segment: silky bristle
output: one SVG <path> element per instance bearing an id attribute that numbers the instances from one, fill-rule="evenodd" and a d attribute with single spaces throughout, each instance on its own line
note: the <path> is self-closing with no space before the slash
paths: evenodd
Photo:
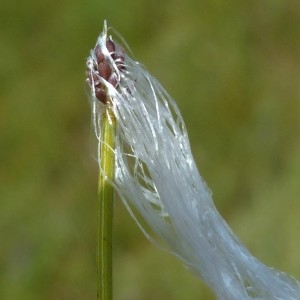
<path id="1" fill-rule="evenodd" d="M 96 90 L 98 79 L 101 87 L 109 97 L 118 124 L 115 154 L 116 166 L 115 179 L 112 183 L 122 200 L 134 218 L 139 219 L 130 211 L 133 206 L 149 225 L 153 231 L 169 245 L 172 252 L 183 260 L 186 265 L 211 287 L 219 299 L 227 300 L 260 299 L 295 300 L 300 298 L 300 285 L 296 279 L 266 266 L 253 257 L 232 232 L 215 208 L 209 189 L 199 174 L 191 152 L 188 137 L 182 117 L 176 104 L 164 88 L 143 66 L 125 54 L 123 48 L 110 37 L 107 37 L 106 28 L 98 39 L 96 45 L 88 59 L 88 67 L 93 78 L 95 60 L 103 55 L 110 68 L 110 73 L 102 65 L 100 69 L 103 74 L 93 79 L 91 84 L 93 112 L 96 135 L 101 141 L 99 123 L 104 106 L 99 103 Z M 141 227 L 149 239 L 154 238 Z M 112 73 L 117 83 L 110 82 Z"/>

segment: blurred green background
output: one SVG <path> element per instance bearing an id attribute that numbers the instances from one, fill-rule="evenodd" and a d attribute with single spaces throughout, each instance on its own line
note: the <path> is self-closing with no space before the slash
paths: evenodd
<path id="1" fill-rule="evenodd" d="M 213 192 L 217 208 L 251 252 L 265 263 L 300 277 L 300 199 L 300 22 L 300 0 L 228 1 L 214 0 L 161 1 L 151 0 L 104 0 L 19 1 L 2 1 L 0 11 L 0 159 L 0 196 L 1 200 L 0 219 L 0 299 L 14 300 L 57 299 L 96 299 L 96 250 L 97 165 L 94 158 L 96 151 L 85 82 L 85 60 L 99 33 L 102 29 L 104 18 L 124 36 L 136 57 L 156 76 L 177 101 L 186 122 L 194 155 L 202 174 Z M 214 299 L 213 295 L 203 283 L 187 271 L 174 257 L 150 244 L 136 226 L 121 203 L 117 201 L 115 211 L 114 244 L 115 300 L 186 299 Z"/>

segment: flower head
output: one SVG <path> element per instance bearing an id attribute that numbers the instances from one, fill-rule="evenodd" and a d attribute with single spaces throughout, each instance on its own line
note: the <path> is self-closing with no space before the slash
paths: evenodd
<path id="1" fill-rule="evenodd" d="M 219 214 L 214 206 L 210 191 L 200 175 L 192 156 L 187 133 L 180 111 L 172 98 L 156 79 L 138 62 L 129 57 L 120 45 L 107 35 L 106 25 L 87 61 L 88 71 L 88 82 L 91 88 L 94 122 L 97 138 L 101 141 L 99 126 L 104 105 L 111 105 L 118 124 L 116 139 L 115 159 L 116 163 L 115 179 L 112 183 L 132 216 L 137 220 L 131 209 L 132 206 L 138 211 L 155 233 L 169 244 L 172 251 L 178 257 L 213 289 L 219 299 L 233 300 L 250 299 L 300 299 L 300 286 L 298 281 L 282 273 L 267 267 L 254 258 L 239 241 Z M 140 226 L 149 239 L 154 239 Z"/>

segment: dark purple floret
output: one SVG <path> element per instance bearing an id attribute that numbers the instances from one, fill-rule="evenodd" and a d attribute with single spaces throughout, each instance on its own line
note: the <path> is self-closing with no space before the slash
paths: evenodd
<path id="1" fill-rule="evenodd" d="M 108 82 L 114 87 L 117 88 L 119 84 L 119 76 L 112 66 L 111 60 L 102 52 L 101 48 L 98 43 L 94 50 L 95 59 L 93 60 L 92 67 L 88 64 L 88 83 L 93 89 L 95 93 L 95 97 L 104 104 L 108 103 L 109 99 L 107 95 L 107 89 L 105 84 L 101 83 L 101 78 Z M 125 56 L 125 51 L 121 48 L 116 46 L 115 42 L 110 38 L 106 42 L 106 47 L 111 57 L 115 63 L 119 71 L 125 70 L 124 62 Z"/>

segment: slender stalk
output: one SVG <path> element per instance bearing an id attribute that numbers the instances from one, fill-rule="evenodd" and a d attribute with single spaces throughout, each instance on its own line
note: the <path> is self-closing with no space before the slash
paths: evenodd
<path id="1" fill-rule="evenodd" d="M 110 183 L 114 178 L 115 168 L 115 159 L 114 154 L 115 140 L 116 120 L 112 110 L 108 103 L 107 107 L 103 113 L 101 128 L 101 143 L 99 151 L 99 162 L 101 171 L 99 175 L 99 212 L 98 235 L 98 249 L 97 253 L 98 267 L 98 292 L 97 300 L 112 300 L 112 231 L 113 209 L 113 203 L 114 193 L 113 188 Z"/>

